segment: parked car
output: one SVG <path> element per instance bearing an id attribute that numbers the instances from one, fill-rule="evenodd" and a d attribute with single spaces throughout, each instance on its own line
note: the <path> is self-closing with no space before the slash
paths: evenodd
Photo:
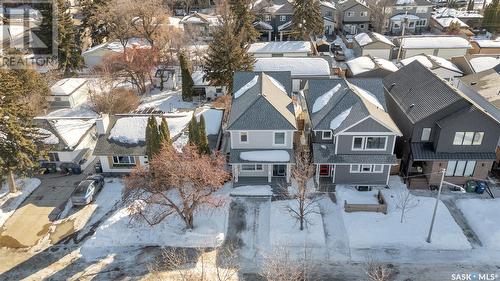
<path id="1" fill-rule="evenodd" d="M 336 51 L 335 54 L 335 59 L 338 61 L 345 61 L 346 57 L 345 59 L 345 55 L 343 51 Z"/>
<path id="2" fill-rule="evenodd" d="M 338 51 L 342 51 L 342 48 L 340 44 L 336 43 L 332 43 L 330 46 L 331 51 L 333 52 Z"/>
<path id="3" fill-rule="evenodd" d="M 90 175 L 85 180 L 81 181 L 77 187 L 73 192 L 71 198 L 72 204 L 77 206 L 80 205 L 85 205 L 90 203 L 98 192 L 101 190 L 104 184 L 104 177 L 101 175 Z"/>

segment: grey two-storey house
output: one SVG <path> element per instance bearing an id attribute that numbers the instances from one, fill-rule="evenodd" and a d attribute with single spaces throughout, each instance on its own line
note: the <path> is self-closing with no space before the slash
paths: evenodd
<path id="1" fill-rule="evenodd" d="M 432 4 L 426 0 L 393 0 L 385 9 L 386 19 L 385 17 L 384 31 L 389 34 L 394 35 L 401 35 L 403 28 L 404 23 L 405 25 L 405 34 L 418 34 L 429 30 L 429 26 L 432 10 Z"/>
<path id="2" fill-rule="evenodd" d="M 350 34 L 352 35 L 363 32 L 367 32 L 369 28 L 371 12 L 368 6 L 363 1 L 357 0 L 346 0 L 348 1 L 338 2 L 338 21 L 341 26 L 341 31 L 345 34 Z"/>
<path id="3" fill-rule="evenodd" d="M 234 90 L 232 106 L 226 131 L 229 132 L 230 142 L 230 152 L 229 163 L 232 168 L 233 178 L 235 185 L 252 184 L 285 183 L 290 182 L 291 166 L 294 162 L 293 143 L 294 135 L 297 130 L 295 113 L 291 97 L 291 72 L 237 72 L 234 76 Z"/>
<path id="4" fill-rule="evenodd" d="M 261 40 L 266 41 L 281 41 L 289 39 L 291 28 L 291 22 L 293 15 L 293 5 L 287 0 L 272 0 L 268 1 L 261 1 L 251 9 L 255 12 L 257 19 L 254 23 L 255 28 L 261 33 Z"/>
<path id="5" fill-rule="evenodd" d="M 419 61 L 414 61 L 396 72 L 385 77 L 383 81 L 386 91 L 386 100 L 388 111 L 396 122 L 403 133 L 403 137 L 397 142 L 396 153 L 402 157 L 402 173 L 410 177 L 407 182 L 411 188 L 426 188 L 430 185 L 439 185 L 443 169 L 445 169 L 445 180 L 457 184 L 464 184 L 468 178 L 486 179 L 496 157 L 495 152 L 500 135 L 500 125 L 498 120 L 482 106 L 425 67 Z"/>
<path id="6" fill-rule="evenodd" d="M 343 79 L 325 79 L 323 80 L 309 80 L 304 96 L 307 104 L 309 124 L 311 129 L 310 138 L 312 143 L 313 161 L 316 166 L 315 180 L 321 187 L 327 187 L 333 184 L 346 184 L 356 186 L 382 186 L 388 184 L 391 167 L 396 164 L 396 158 L 393 152 L 396 137 L 401 135 L 399 129 L 384 108 L 383 87 L 380 79 L 353 79 L 348 81 Z"/>

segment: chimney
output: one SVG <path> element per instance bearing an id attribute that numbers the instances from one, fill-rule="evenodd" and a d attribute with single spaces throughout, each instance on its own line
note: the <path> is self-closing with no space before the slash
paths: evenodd
<path id="1" fill-rule="evenodd" d="M 98 136 L 100 136 L 106 134 L 108 128 L 109 122 L 109 115 L 107 114 L 101 114 L 100 119 L 99 117 L 96 121 L 96 127 Z"/>

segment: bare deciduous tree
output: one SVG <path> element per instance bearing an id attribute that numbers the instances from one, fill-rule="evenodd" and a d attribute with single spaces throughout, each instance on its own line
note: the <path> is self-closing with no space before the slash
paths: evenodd
<path id="1" fill-rule="evenodd" d="M 385 264 L 379 262 L 372 258 L 368 258 L 365 264 L 365 272 L 370 280 L 373 281 L 385 281 L 389 280 L 390 274 L 391 276 L 392 271 L 391 267 Z"/>
<path id="2" fill-rule="evenodd" d="M 268 280 L 279 281 L 304 281 L 317 279 L 312 275 L 315 271 L 315 266 L 311 258 L 312 257 L 311 248 L 304 246 L 302 255 L 298 256 L 294 256 L 290 251 L 290 247 L 286 245 L 279 245 L 277 246 L 273 246 L 272 250 L 265 254 L 262 262 L 261 275 Z"/>
<path id="3" fill-rule="evenodd" d="M 386 20 L 389 14 L 389 11 L 388 13 L 390 7 L 394 1 L 392 0 L 369 0 L 367 3 L 371 11 L 371 21 L 373 25 L 374 29 L 375 32 L 382 33 L 383 31 Z"/>
<path id="4" fill-rule="evenodd" d="M 404 189 L 397 192 L 395 196 L 395 201 L 396 209 L 400 210 L 401 212 L 400 222 L 403 223 L 406 216 L 409 211 L 418 206 L 419 202 L 408 190 Z"/>
<path id="5" fill-rule="evenodd" d="M 298 221 L 300 225 L 299 229 L 302 231 L 310 223 L 308 218 L 310 214 L 317 213 L 316 206 L 316 200 L 313 193 L 307 188 L 307 183 L 314 174 L 315 169 L 313 164 L 311 162 L 311 154 L 303 148 L 297 148 L 295 157 L 296 162 L 292 170 L 292 176 L 298 184 L 295 188 L 292 184 L 292 193 L 288 195 L 295 200 L 294 204 L 289 204 L 287 207 L 287 211 Z"/>
<path id="6" fill-rule="evenodd" d="M 130 204 L 130 210 L 134 218 L 145 221 L 151 225 L 156 225 L 168 216 L 177 215 L 182 219 L 187 229 L 192 229 L 194 225 L 194 214 L 204 206 L 220 207 L 225 203 L 223 199 L 214 195 L 230 177 L 229 173 L 225 170 L 225 159 L 221 154 L 208 155 L 199 153 L 197 147 L 192 145 L 186 145 L 180 153 L 170 145 L 164 145 L 157 156 L 150 160 L 149 167 L 140 166 L 132 171 L 125 181 L 126 186 L 123 197 L 124 201 Z"/>

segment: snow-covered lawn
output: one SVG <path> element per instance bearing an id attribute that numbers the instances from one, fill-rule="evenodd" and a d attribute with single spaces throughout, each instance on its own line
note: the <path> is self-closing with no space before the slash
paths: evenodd
<path id="1" fill-rule="evenodd" d="M 409 211 L 404 222 L 400 223 L 401 212 L 395 206 L 397 193 L 407 188 L 398 177 L 390 177 L 389 189 L 383 189 L 382 192 L 388 204 L 388 214 L 367 212 L 358 212 L 350 213 L 342 212 L 351 248 L 402 248 L 455 250 L 464 249 L 470 249 L 471 247 L 459 226 L 455 222 L 445 205 L 441 201 L 439 204 L 431 243 L 425 242 L 430 225 L 435 199 L 428 197 L 417 197 L 413 199 L 418 202 L 417 206 Z M 366 196 L 374 196 L 375 192 L 359 192 L 349 187 L 338 185 L 336 191 L 338 201 L 343 209 L 344 200 L 355 203 L 363 203 L 367 200 Z"/>
<path id="2" fill-rule="evenodd" d="M 273 201 L 271 206 L 270 235 L 270 241 L 273 246 L 308 247 L 325 247 L 325 237 L 322 218 L 319 210 L 319 206 L 315 203 L 313 208 L 314 212 L 308 215 L 308 219 L 309 223 L 306 228 L 302 231 L 299 230 L 300 223 L 291 216 L 287 209 L 287 206 L 291 206 L 297 211 L 298 202 L 295 200 L 283 200 L 281 201 Z"/>
<path id="3" fill-rule="evenodd" d="M 500 211 L 500 199 L 463 199 L 457 200 L 456 205 L 459 207 L 473 230 L 479 237 L 484 246 L 498 250 L 500 250 L 500 216 L 497 215 Z"/>
<path id="4" fill-rule="evenodd" d="M 41 181 L 36 178 L 26 178 L 24 179 L 17 179 L 16 182 L 18 189 L 17 193 L 9 193 L 9 188 L 7 183 L 3 184 L 0 189 L 0 228 L 14 212 L 24 200 L 27 197 L 40 185 Z"/>
<path id="5" fill-rule="evenodd" d="M 196 106 L 191 102 L 186 102 L 182 101 L 182 95 L 181 91 L 177 91 L 165 90 L 167 91 L 160 92 L 154 91 L 150 94 L 146 95 L 142 98 L 141 103 L 137 110 L 142 110 L 152 108 L 161 111 L 165 113 L 170 112 L 174 112 L 178 109 L 191 109 Z"/>

